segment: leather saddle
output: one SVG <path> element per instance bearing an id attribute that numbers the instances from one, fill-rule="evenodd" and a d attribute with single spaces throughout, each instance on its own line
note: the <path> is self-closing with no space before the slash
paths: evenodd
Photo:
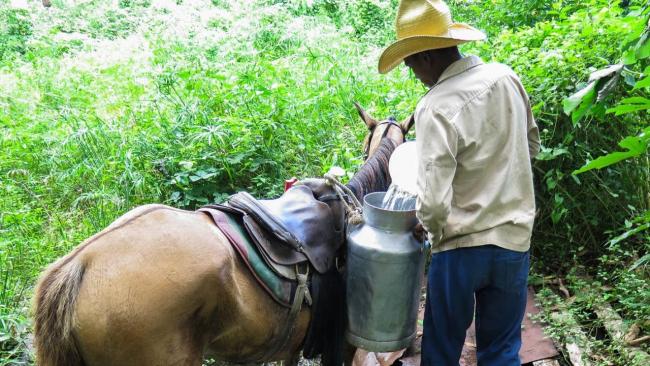
<path id="1" fill-rule="evenodd" d="M 332 266 L 338 251 L 344 241 L 344 215 L 340 202 L 332 202 L 338 199 L 336 195 L 323 188 L 323 182 L 319 180 L 310 180 L 286 191 L 281 197 L 271 200 L 257 200 L 244 191 L 229 197 L 228 206 L 243 213 L 243 225 L 254 240 L 265 258 L 277 270 L 282 271 L 281 266 L 290 266 L 308 261 L 317 272 L 324 273 Z M 285 269 L 284 277 L 291 277 L 291 273 Z"/>

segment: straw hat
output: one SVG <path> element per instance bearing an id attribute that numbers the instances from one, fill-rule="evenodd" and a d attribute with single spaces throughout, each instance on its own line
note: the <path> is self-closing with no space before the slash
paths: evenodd
<path id="1" fill-rule="evenodd" d="M 453 22 L 447 4 L 440 0 L 401 0 L 396 19 L 396 25 L 397 41 L 384 50 L 380 57 L 378 69 L 381 74 L 386 73 L 402 62 L 404 58 L 422 51 L 449 47 L 472 41 L 483 40 L 486 34 L 466 24 Z"/>

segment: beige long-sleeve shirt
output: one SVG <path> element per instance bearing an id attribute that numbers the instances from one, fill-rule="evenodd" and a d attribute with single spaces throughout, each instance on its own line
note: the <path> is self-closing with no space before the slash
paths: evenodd
<path id="1" fill-rule="evenodd" d="M 509 67 L 497 63 L 486 64 L 477 56 L 469 56 L 455 62 L 444 71 L 439 80 L 419 102 L 415 111 L 416 131 L 416 147 L 419 154 L 417 215 L 428 233 L 434 252 L 490 244 L 517 251 L 528 251 L 535 213 L 535 206 L 531 160 L 539 151 L 539 133 L 530 108 L 528 97 L 518 77 Z"/>

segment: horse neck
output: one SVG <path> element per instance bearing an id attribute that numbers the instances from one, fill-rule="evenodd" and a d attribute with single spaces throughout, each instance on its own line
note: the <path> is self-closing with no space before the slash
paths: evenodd
<path id="1" fill-rule="evenodd" d="M 375 153 L 365 162 L 356 174 L 352 177 L 347 185 L 360 202 L 366 194 L 374 192 L 386 191 L 391 184 L 391 180 L 388 168 L 389 159 L 398 144 L 388 138 L 384 138 L 381 142 Z"/>

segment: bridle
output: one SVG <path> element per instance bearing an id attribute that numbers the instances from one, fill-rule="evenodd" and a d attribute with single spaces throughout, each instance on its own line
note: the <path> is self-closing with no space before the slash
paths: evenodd
<path id="1" fill-rule="evenodd" d="M 369 127 L 370 135 L 368 141 L 365 148 L 364 155 L 364 160 L 368 159 L 373 136 L 376 128 L 387 123 L 388 125 L 383 132 L 381 138 L 382 139 L 386 137 L 391 127 L 395 126 L 399 128 L 403 135 L 403 142 L 407 141 L 406 140 L 406 134 L 404 134 L 400 125 L 394 118 L 390 117 L 387 121 L 381 122 L 377 124 L 370 128 Z"/>

